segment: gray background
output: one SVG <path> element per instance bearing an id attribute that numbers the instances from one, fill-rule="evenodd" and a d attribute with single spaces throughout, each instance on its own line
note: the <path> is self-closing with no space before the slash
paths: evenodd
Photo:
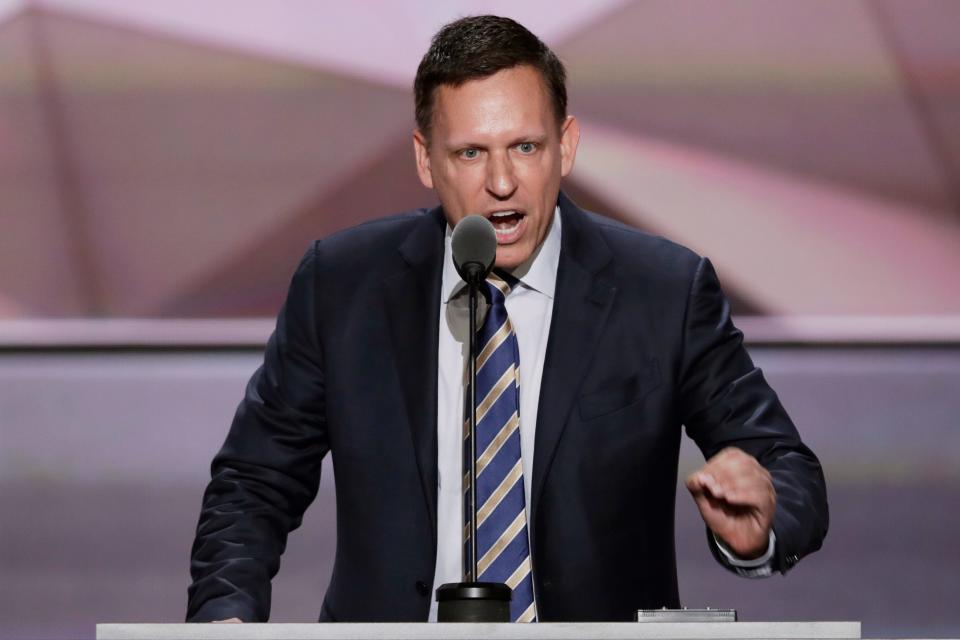
<path id="1" fill-rule="evenodd" d="M 258 350 L 180 350 L 126 351 L 0 350 L 0 638 L 93 637 L 95 622 L 178 622 L 185 611 L 189 551 L 210 460 L 224 437 L 247 378 L 261 360 Z M 832 524 L 824 549 L 805 560 L 787 576 L 754 581 L 727 574 L 709 556 L 700 519 L 682 487 L 678 496 L 677 535 L 681 595 L 686 606 L 736 607 L 744 620 L 862 620 L 864 637 L 959 636 L 960 548 L 955 538 L 960 520 L 960 472 L 956 461 L 960 452 L 960 347 L 762 347 L 751 349 L 826 469 Z M 274 587 L 272 621 L 315 621 L 330 572 L 335 540 L 334 489 L 328 464 L 319 495 L 300 530 L 293 534 Z M 682 475 L 703 459 L 687 441 L 681 458 Z"/>

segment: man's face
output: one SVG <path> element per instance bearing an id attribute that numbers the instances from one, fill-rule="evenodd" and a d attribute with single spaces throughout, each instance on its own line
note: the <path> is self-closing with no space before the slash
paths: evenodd
<path id="1" fill-rule="evenodd" d="M 468 214 L 482 214 L 492 222 L 497 234 L 496 266 L 511 269 L 528 259 L 547 235 L 557 201 L 561 177 L 568 175 L 573 166 L 579 134 L 577 121 L 570 115 L 558 126 L 549 95 L 539 72 L 531 66 L 519 66 L 455 87 L 444 85 L 435 91 L 431 135 L 429 141 L 418 131 L 413 134 L 418 173 L 423 185 L 436 191 L 450 225 L 454 226 Z"/>

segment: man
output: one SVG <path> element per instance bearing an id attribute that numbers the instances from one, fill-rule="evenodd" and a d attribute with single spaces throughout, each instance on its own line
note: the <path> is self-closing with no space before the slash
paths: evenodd
<path id="1" fill-rule="evenodd" d="M 417 72 L 415 152 L 419 179 L 437 193 L 442 206 L 369 223 L 315 243 L 297 270 L 260 370 L 253 375 L 224 446 L 215 459 L 194 544 L 188 620 L 264 621 L 269 616 L 270 584 L 287 538 L 317 491 L 322 457 L 331 452 L 336 476 L 338 540 L 335 565 L 320 620 L 435 620 L 435 586 L 460 580 L 464 523 L 461 496 L 463 377 L 467 319 L 462 285 L 450 262 L 450 229 L 470 213 L 490 217 L 497 234 L 496 264 L 510 284 L 491 294 L 489 314 L 506 314 L 504 340 L 517 340 L 510 372 L 519 369 L 516 416 L 507 435 L 518 444 L 509 490 L 521 506 L 506 542 L 517 552 L 508 573 L 517 596 L 528 597 L 515 620 L 630 620 L 637 608 L 679 607 L 673 536 L 675 485 L 681 424 L 709 459 L 686 483 L 708 528 L 707 540 L 721 564 L 746 576 L 784 572 L 820 545 L 828 524 L 825 488 L 818 460 L 802 443 L 774 393 L 745 353 L 711 264 L 686 249 L 581 211 L 559 191 L 560 182 L 573 168 L 579 135 L 578 121 L 567 114 L 564 70 L 557 58 L 528 30 L 506 18 L 483 16 L 451 22 L 436 35 Z"/>

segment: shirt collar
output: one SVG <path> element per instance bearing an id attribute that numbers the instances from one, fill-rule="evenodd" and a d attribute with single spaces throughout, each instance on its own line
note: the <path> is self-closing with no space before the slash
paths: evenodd
<path id="1" fill-rule="evenodd" d="M 561 218 L 558 205 L 554 212 L 552 223 L 544 240 L 530 258 L 509 273 L 519 280 L 522 285 L 539 292 L 552 299 L 555 293 L 556 280 L 561 244 Z M 458 295 L 465 284 L 457 272 L 452 260 L 452 230 L 448 223 L 445 234 L 442 281 L 442 300 L 445 304 Z"/>

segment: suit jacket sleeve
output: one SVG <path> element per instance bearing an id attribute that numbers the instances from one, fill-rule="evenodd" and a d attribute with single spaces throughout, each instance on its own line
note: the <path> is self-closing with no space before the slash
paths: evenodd
<path id="1" fill-rule="evenodd" d="M 795 427 L 759 368 L 755 367 L 742 344 L 742 334 L 731 322 L 728 304 L 709 259 L 701 259 L 691 285 L 685 321 L 683 354 L 680 372 L 681 416 L 687 430 L 707 459 L 729 446 L 737 447 L 754 456 L 771 474 L 777 498 L 773 527 L 777 542 L 772 569 L 785 572 L 806 555 L 820 548 L 828 526 L 828 511 L 824 478 L 818 459 L 801 440 Z M 718 560 L 723 561 L 708 531 L 711 548 Z"/>
<path id="2" fill-rule="evenodd" d="M 191 560 L 192 584 L 189 589 L 187 620 L 196 622 L 238 617 L 245 621 L 267 621 L 270 607 L 270 581 L 277 571 L 288 533 L 300 525 L 302 514 L 317 493 L 322 458 L 329 449 L 325 429 L 323 359 L 317 335 L 316 288 L 316 266 L 319 244 L 315 244 L 302 260 L 294 276 L 274 333 L 267 343 L 263 365 L 252 376 L 223 447 L 212 461 L 211 480 L 205 492 Z"/>

